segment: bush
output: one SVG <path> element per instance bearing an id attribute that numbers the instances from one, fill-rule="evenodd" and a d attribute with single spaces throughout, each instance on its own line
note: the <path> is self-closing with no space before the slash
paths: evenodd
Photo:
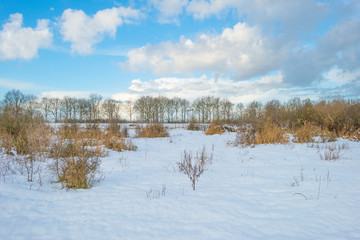
<path id="1" fill-rule="evenodd" d="M 299 128 L 295 130 L 295 142 L 302 143 L 306 143 L 311 142 L 313 141 L 313 137 L 319 136 L 321 133 L 321 128 L 312 123 L 308 122 L 304 122 L 304 125 Z"/>
<path id="2" fill-rule="evenodd" d="M 141 138 L 155 138 L 168 137 L 169 135 L 165 127 L 161 124 L 150 124 L 150 125 L 142 127 L 143 126 L 137 126 L 136 129 L 136 137 Z"/>
<path id="3" fill-rule="evenodd" d="M 197 189 L 196 188 L 196 184 L 198 181 L 201 175 L 205 170 L 206 165 L 211 164 L 212 162 L 212 153 L 209 157 L 206 152 L 206 148 L 204 147 L 201 152 L 197 151 L 195 156 L 190 152 L 184 151 L 181 161 L 177 163 L 180 172 L 181 172 L 187 175 L 191 181 L 193 190 Z"/>
<path id="4" fill-rule="evenodd" d="M 222 134 L 224 131 L 223 127 L 220 124 L 213 122 L 207 129 L 205 132 L 206 136 L 207 135 Z"/>
<path id="5" fill-rule="evenodd" d="M 96 180 L 96 176 L 100 173 L 100 164 L 101 162 L 100 157 L 105 156 L 105 152 L 102 148 L 98 146 L 94 147 L 89 147 L 89 143 L 84 140 L 81 141 L 77 140 L 73 140 L 61 141 L 61 140 L 52 146 L 51 151 L 50 157 L 54 158 L 53 165 L 52 163 L 51 168 L 58 178 L 56 182 L 62 182 L 66 188 L 91 188 Z"/>
<path id="6" fill-rule="evenodd" d="M 113 137 L 106 140 L 105 141 L 105 146 L 106 148 L 120 152 L 125 151 L 132 151 L 136 150 L 136 146 L 134 146 L 130 140 L 126 140 L 123 138 L 119 138 Z"/>
<path id="7" fill-rule="evenodd" d="M 235 145 L 240 145 L 243 147 L 253 146 L 257 144 L 265 144 L 280 143 L 284 143 L 288 142 L 288 138 L 286 132 L 281 128 L 275 124 L 267 123 L 264 127 L 260 127 L 256 129 L 256 128 L 249 124 L 241 126 L 238 130 L 235 142 Z"/>
<path id="8" fill-rule="evenodd" d="M 284 143 L 288 142 L 288 138 L 285 131 L 281 128 L 275 124 L 266 123 L 265 127 L 264 127 L 256 131 L 255 136 L 255 144 L 265 144 L 280 143 Z"/>
<path id="9" fill-rule="evenodd" d="M 77 189 L 81 188 L 86 189 L 92 187 L 96 179 L 96 176 L 99 171 L 100 164 L 101 162 L 99 158 L 95 157 L 88 158 L 84 157 L 78 157 L 74 158 L 69 158 L 64 161 L 62 167 L 61 171 L 61 175 L 59 179 L 60 182 L 64 182 L 66 188 L 73 188 Z"/>
<path id="10" fill-rule="evenodd" d="M 121 126 L 117 123 L 112 122 L 108 124 L 107 130 L 107 134 L 112 136 L 123 137 L 128 137 L 128 131 L 127 127 L 121 128 Z"/>
<path id="11" fill-rule="evenodd" d="M 199 124 L 198 124 L 194 118 L 192 118 L 189 122 L 187 129 L 188 130 L 194 131 L 198 131 L 202 129 L 201 128 Z"/>
<path id="12" fill-rule="evenodd" d="M 242 147 L 254 146 L 255 145 L 255 141 L 256 131 L 254 127 L 252 125 L 248 124 L 247 125 L 243 125 L 238 128 L 235 143 L 235 145 L 238 146 L 240 145 Z"/>

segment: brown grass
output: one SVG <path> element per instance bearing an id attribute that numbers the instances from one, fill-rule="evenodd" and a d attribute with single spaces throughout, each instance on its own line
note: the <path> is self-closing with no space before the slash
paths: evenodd
<path id="1" fill-rule="evenodd" d="M 224 131 L 223 127 L 220 124 L 213 122 L 207 129 L 205 132 L 206 136 L 207 135 L 222 134 Z"/>
<path id="2" fill-rule="evenodd" d="M 273 124 L 267 123 L 263 128 L 259 128 L 257 129 L 254 127 L 250 125 L 245 125 L 239 128 L 237 132 L 236 140 L 235 141 L 235 145 L 240 145 L 243 147 L 253 146 L 257 144 L 262 144 L 283 143 L 287 143 L 288 139 L 286 131 L 281 128 L 275 124 Z"/>
<path id="3" fill-rule="evenodd" d="M 187 130 L 196 131 L 200 131 L 201 127 L 196 121 L 193 117 L 189 122 L 188 127 L 187 125 Z"/>
<path id="4" fill-rule="evenodd" d="M 321 153 L 319 154 L 321 159 L 324 160 L 336 160 L 340 158 L 340 154 L 342 150 L 346 148 L 347 146 L 343 144 L 344 145 L 330 145 L 326 146 L 325 150 Z"/>
<path id="5" fill-rule="evenodd" d="M 304 125 L 299 128 L 295 130 L 295 142 L 300 143 L 306 143 L 311 142 L 313 141 L 313 137 L 319 136 L 322 132 L 321 128 L 312 123 L 308 122 L 305 122 Z"/>
<path id="6" fill-rule="evenodd" d="M 288 138 L 285 131 L 281 128 L 275 124 L 266 124 L 264 128 L 257 130 L 255 134 L 255 144 L 263 144 L 282 143 L 286 143 L 288 142 Z"/>
<path id="7" fill-rule="evenodd" d="M 131 150 L 135 150 L 136 148 L 130 140 L 126 140 L 125 138 L 128 134 L 127 132 L 127 128 L 121 128 L 120 125 L 111 123 L 107 128 L 103 130 L 99 128 L 97 124 L 90 125 L 85 128 L 81 128 L 73 126 L 65 126 L 61 127 L 57 134 L 59 138 L 64 140 L 69 139 L 75 140 L 77 141 L 82 140 L 86 140 L 89 146 L 100 146 L 102 145 L 109 149 L 121 152 L 122 151 Z"/>
<path id="8" fill-rule="evenodd" d="M 155 138 L 168 137 L 169 135 L 165 127 L 161 124 L 149 124 L 151 125 L 143 126 L 137 126 L 136 129 L 136 137 L 141 138 Z"/>
<path id="9" fill-rule="evenodd" d="M 54 160 L 51 168 L 58 178 L 57 181 L 64 183 L 66 188 L 90 188 L 95 181 L 96 176 L 100 170 L 100 164 L 101 162 L 100 157 L 104 157 L 106 153 L 105 149 L 100 146 L 91 146 L 89 140 L 81 139 L 59 139 L 54 145 L 53 143 L 49 156 L 53 158 Z"/>

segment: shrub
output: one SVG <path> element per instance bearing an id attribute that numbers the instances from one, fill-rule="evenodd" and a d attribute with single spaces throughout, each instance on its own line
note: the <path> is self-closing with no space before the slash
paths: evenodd
<path id="1" fill-rule="evenodd" d="M 51 147 L 50 157 L 54 158 L 53 165 L 52 163 L 51 168 L 58 178 L 56 182 L 62 182 L 66 188 L 91 188 L 96 180 L 96 176 L 100 173 L 100 164 L 101 162 L 100 157 L 103 157 L 105 155 L 105 151 L 99 146 L 93 147 L 89 147 L 89 143 L 84 140 L 75 140 L 73 139 L 64 141 L 60 140 Z"/>
<path id="2" fill-rule="evenodd" d="M 201 129 L 200 125 L 198 124 L 194 118 L 192 118 L 189 122 L 187 129 L 187 130 L 198 131 Z"/>
<path id="3" fill-rule="evenodd" d="M 61 171 L 61 175 L 58 181 L 64 182 L 66 188 L 73 188 L 77 189 L 81 188 L 86 189 L 92 187 L 96 179 L 96 175 L 99 171 L 100 164 L 101 162 L 99 158 L 95 157 L 87 158 L 83 156 L 81 157 L 69 158 L 64 161 L 62 167 Z"/>
<path id="4" fill-rule="evenodd" d="M 248 124 L 247 125 L 243 125 L 238 128 L 235 143 L 235 145 L 238 146 L 240 145 L 242 147 L 254 146 L 255 145 L 255 141 L 256 131 L 254 127 L 252 125 Z"/>
<path id="5" fill-rule="evenodd" d="M 188 152 L 185 150 L 183 155 L 181 161 L 177 163 L 180 172 L 186 174 L 189 178 L 191 182 L 193 190 L 197 189 L 196 188 L 196 184 L 198 181 L 201 175 L 205 170 L 206 165 L 212 163 L 212 153 L 209 157 L 206 152 L 206 148 L 204 147 L 201 152 L 197 151 L 195 156 L 190 152 Z"/>
<path id="6" fill-rule="evenodd" d="M 288 139 L 285 131 L 281 128 L 275 124 L 273 124 L 267 123 L 264 128 L 262 128 L 256 131 L 255 136 L 255 144 L 263 144 L 280 143 L 284 143 L 288 142 Z"/>
<path id="7" fill-rule="evenodd" d="M 143 138 L 155 138 L 168 137 L 169 135 L 165 127 L 161 124 L 149 124 L 151 125 L 143 126 L 137 126 L 136 129 L 136 137 Z"/>
<path id="8" fill-rule="evenodd" d="M 136 146 L 134 146 L 130 140 L 126 140 L 123 138 L 119 138 L 114 137 L 110 138 L 109 137 L 106 141 L 105 139 L 105 146 L 106 148 L 120 152 L 125 151 L 132 151 L 136 150 Z"/>
<path id="9" fill-rule="evenodd" d="M 275 124 L 270 124 L 269 122 L 264 125 L 266 126 L 256 128 L 249 124 L 242 126 L 238 128 L 235 142 L 235 145 L 240 145 L 243 147 L 253 146 L 257 144 L 265 144 L 280 143 L 284 143 L 288 142 L 288 138 L 285 130 L 281 128 Z"/>
<path id="10" fill-rule="evenodd" d="M 301 127 L 295 130 L 295 141 L 299 143 L 304 143 L 311 142 L 313 141 L 313 137 L 319 136 L 322 131 L 321 131 L 320 127 L 317 126 L 312 123 L 308 122 L 305 122 Z"/>
<path id="11" fill-rule="evenodd" d="M 220 124 L 213 122 L 207 129 L 205 132 L 206 136 L 207 135 L 222 134 L 224 131 L 223 127 Z"/>
<path id="12" fill-rule="evenodd" d="M 107 134 L 113 136 L 124 137 L 128 137 L 128 131 L 127 127 L 122 128 L 118 123 L 110 122 L 107 128 Z"/>

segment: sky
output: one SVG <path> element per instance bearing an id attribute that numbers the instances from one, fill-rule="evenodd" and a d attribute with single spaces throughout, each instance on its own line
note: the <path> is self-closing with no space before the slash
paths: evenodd
<path id="1" fill-rule="evenodd" d="M 88 0 L 84 1 L 64 0 L 1 0 L 0 5 L 0 97 L 13 88 L 28 94 L 33 94 L 39 97 L 87 97 L 91 93 L 101 94 L 105 98 L 112 98 L 123 101 L 133 100 L 143 95 L 187 98 L 192 100 L 198 97 L 210 95 L 228 99 L 235 103 L 248 103 L 255 100 L 262 102 L 274 99 L 285 101 L 293 97 L 308 98 L 315 100 L 334 97 L 359 98 L 360 94 L 360 1 L 356 0 L 144 0 L 115 1 L 111 0 Z"/>

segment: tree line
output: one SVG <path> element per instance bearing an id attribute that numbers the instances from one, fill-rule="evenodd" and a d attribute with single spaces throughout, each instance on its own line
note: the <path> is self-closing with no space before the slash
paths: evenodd
<path id="1" fill-rule="evenodd" d="M 241 103 L 235 104 L 225 98 L 210 96 L 205 96 L 197 98 L 191 102 L 185 99 L 178 98 L 143 96 L 134 101 L 121 102 L 113 99 L 104 99 L 100 94 L 91 94 L 86 98 L 76 98 L 70 97 L 58 98 L 44 97 L 40 99 L 33 95 L 26 95 L 18 90 L 11 90 L 5 94 L 5 98 L 1 101 L 0 114 L 10 114 L 12 118 L 18 118 L 21 114 L 35 118 L 42 118 L 47 121 L 56 122 L 118 122 L 122 121 L 154 123 L 166 123 L 195 121 L 201 123 L 217 122 L 228 123 L 241 123 L 262 124 L 270 122 L 284 128 L 295 128 L 301 126 L 306 122 L 314 123 L 331 131 L 354 131 L 360 128 L 360 99 L 352 100 L 336 99 L 319 101 L 315 102 L 308 99 L 293 98 L 283 103 L 277 100 L 272 100 L 264 104 L 256 100 L 246 105 Z"/>

